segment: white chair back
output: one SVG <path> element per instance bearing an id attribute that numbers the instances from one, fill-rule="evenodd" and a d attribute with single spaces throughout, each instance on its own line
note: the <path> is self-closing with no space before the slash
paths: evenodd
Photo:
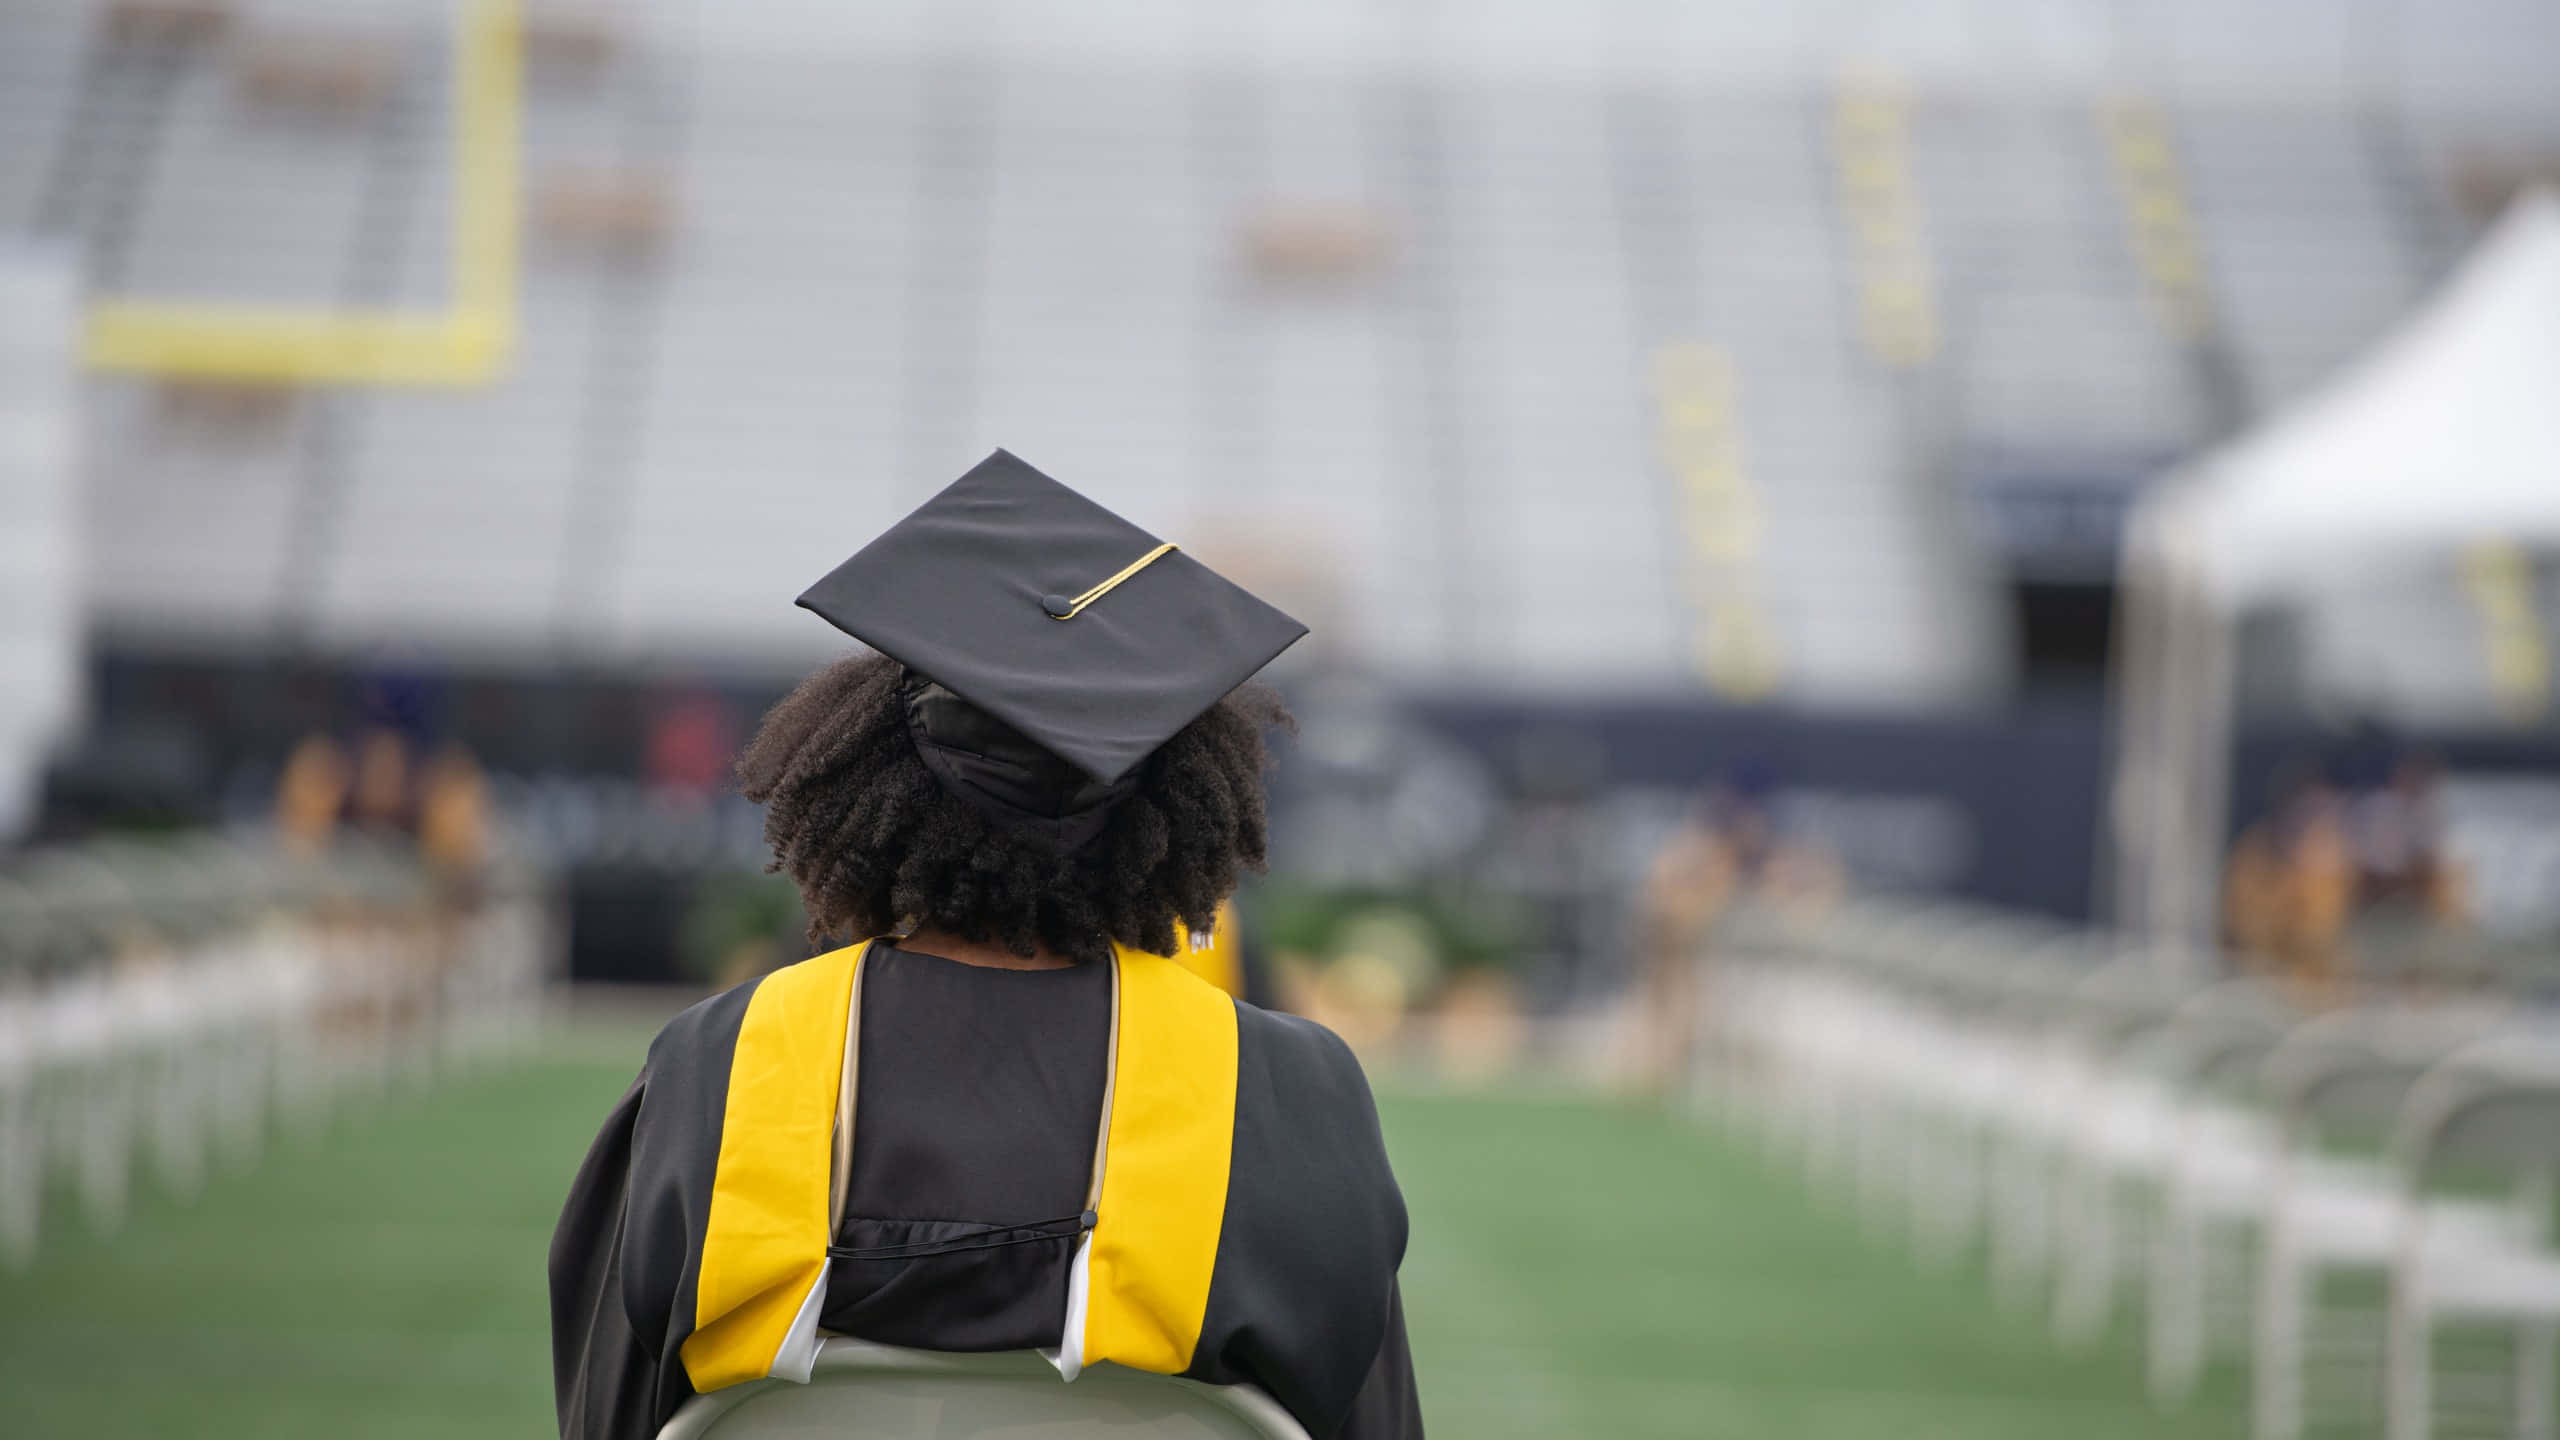
<path id="1" fill-rule="evenodd" d="M 1306 1432 L 1271 1398 L 1252 1386 L 1216 1386 L 1103 1364 L 1088 1367 L 1073 1384 L 1064 1383 L 1050 1363 L 1030 1351 L 966 1354 L 912 1350 L 832 1337 L 822 1347 L 807 1385 L 771 1379 L 732 1387 L 690 1399 L 659 1433 L 658 1440 L 969 1440 L 1086 1440 L 1307 1440 Z"/>

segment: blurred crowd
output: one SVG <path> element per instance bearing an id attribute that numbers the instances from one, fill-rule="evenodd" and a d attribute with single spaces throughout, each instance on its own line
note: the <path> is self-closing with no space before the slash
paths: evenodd
<path id="1" fill-rule="evenodd" d="M 2273 978 L 2316 1002 L 2336 1004 L 2358 990 L 2417 992 L 2479 982 L 2482 977 L 2465 960 L 2463 941 L 2470 920 L 2465 872 L 2449 851 L 2441 797 L 2442 765 L 2426 751 L 2367 737 L 2321 765 L 2297 765 L 2281 778 L 2267 813 L 2243 831 L 2232 847 L 2224 877 L 2223 933 L 2242 969 Z"/>

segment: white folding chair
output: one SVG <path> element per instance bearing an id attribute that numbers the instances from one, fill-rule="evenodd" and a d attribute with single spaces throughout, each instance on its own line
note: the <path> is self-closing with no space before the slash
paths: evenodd
<path id="1" fill-rule="evenodd" d="M 266 956 L 251 935 L 230 933 L 205 942 L 190 979 L 191 1002 L 202 1014 L 205 1037 L 201 1045 L 208 1102 L 207 1121 L 215 1151 L 226 1164 L 245 1170 L 263 1154 L 275 1085 L 276 1033 L 286 997 Z"/>
<path id="2" fill-rule="evenodd" d="M 2497 1325 L 2511 1332 L 2512 1369 L 2467 1388 L 2468 1410 L 2504 1410 L 2508 1432 L 2522 1440 L 2551 1440 L 2560 1429 L 2560 1369 L 2555 1369 L 2555 1345 L 2560 1345 L 2560 1249 L 2553 1234 L 2554 1168 L 2560 1161 L 2560 1037 L 2546 1035 L 2495 1040 L 2453 1057 L 2420 1083 L 2404 1113 L 2396 1146 L 2404 1187 L 2392 1273 L 2384 1371 L 2389 1440 L 2430 1440 L 2440 1416 L 2436 1333 L 2442 1324 Z M 2513 1197 L 2503 1243 L 2466 1241 L 2460 1229 L 2448 1236 L 2439 1184 L 2448 1179 L 2505 1184 Z M 2501 1387 L 2507 1391 L 2503 1408 L 2485 1400 Z"/>
<path id="3" fill-rule="evenodd" d="M 2266 1057 L 2299 1020 L 2269 997 L 2234 985 L 2200 995 L 2163 1042 L 2161 1057 L 2184 1094 L 2169 1131 L 2149 1247 L 2145 1300 L 2147 1382 L 2154 1404 L 2172 1409 L 2192 1396 L 2217 1348 L 2247 1349 L 2249 1293 L 2246 1267 L 2234 1263 L 2260 1217 L 2279 1145 L 2276 1121 L 2262 1107 L 2256 1081 Z"/>
<path id="4" fill-rule="evenodd" d="M 40 1231 L 47 1151 L 37 1093 L 38 1070 L 34 1007 L 30 1000 L 0 978 L 0 1265 L 16 1269 L 32 1260 Z"/>
<path id="5" fill-rule="evenodd" d="M 2077 1059 L 2071 1089 L 2059 1098 L 2068 1121 L 2056 1135 L 2054 1279 L 2051 1316 L 2056 1339 L 2075 1347 L 2093 1342 L 2112 1319 L 2117 1282 L 2141 1252 L 2126 1233 L 2148 1214 L 2137 1205 L 2154 1193 L 2166 1163 L 2182 1096 L 2153 1053 L 2190 992 L 2163 979 L 2147 954 L 2097 968 L 2076 985 L 2060 1023 Z"/>
<path id="6" fill-rule="evenodd" d="M 1306 1440 L 1306 1432 L 1274 1400 L 1253 1386 L 1217 1386 L 1102 1364 L 1088 1366 L 1071 1385 L 1042 1356 L 1026 1351 L 966 1354 L 905 1349 L 836 1337 L 824 1340 L 808 1383 L 757 1380 L 695 1397 L 660 1430 L 657 1440 L 1033 1440 Z"/>
<path id="7" fill-rule="evenodd" d="M 76 1175 L 81 1202 L 91 1226 L 100 1233 L 112 1233 L 122 1222 L 128 1207 L 144 1100 L 134 1029 L 116 1003 L 111 982 L 102 973 L 80 974 L 47 987 L 36 1022 L 39 1102 L 47 1139 Z"/>
<path id="8" fill-rule="evenodd" d="M 2265 1088 L 2279 1120 L 2280 1136 L 2260 1226 L 2260 1270 L 2254 1305 L 2252 1440 L 2297 1440 L 2311 1422 L 2370 1424 L 2380 1419 L 2384 1315 L 2380 1306 L 2362 1309 L 2323 1303 L 2323 1279 L 2344 1272 L 2382 1276 L 2397 1245 L 2400 1188 L 2382 1154 L 2394 1121 L 2416 1082 L 2440 1061 L 2494 1029 L 2494 1018 L 2477 1012 L 2346 1012 L 2303 1025 L 2268 1057 Z M 2433 1241 L 2449 1251 L 2497 1242 L 2507 1219 L 2495 1206 L 2451 1201 L 2431 1211 Z M 2328 1362 L 2319 1379 L 2355 1381 L 2345 1413 L 2312 1414 L 2312 1353 Z M 2341 1133 L 2373 1137 L 2364 1154 L 2334 1153 Z"/>
<path id="9" fill-rule="evenodd" d="M 145 1128 L 155 1172 L 169 1195 L 191 1200 L 208 1179 L 214 1124 L 212 1045 L 215 1025 L 202 1008 L 198 956 L 184 951 L 117 977 L 114 988 L 125 1022 L 139 1036 L 145 1064 Z"/>
<path id="10" fill-rule="evenodd" d="M 2048 1299 L 2062 1255 L 2069 1179 L 2075 1155 L 2101 1139 L 2092 1129 L 2097 1097 L 2110 1088 L 2112 1068 L 2107 1024 L 2092 1025 L 2092 995 L 2116 984 L 2120 967 L 2108 966 L 2085 939 L 2045 946 L 2009 979 L 2015 992 L 2003 1002 L 2003 1024 L 2015 1034 L 2018 1056 L 2004 1083 L 1990 1093 L 1995 1106 L 1986 1116 L 1990 1279 L 1996 1299 L 2012 1307 L 2031 1308 Z"/>

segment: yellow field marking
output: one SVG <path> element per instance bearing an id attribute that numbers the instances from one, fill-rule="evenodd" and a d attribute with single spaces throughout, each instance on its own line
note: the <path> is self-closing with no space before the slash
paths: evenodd
<path id="1" fill-rule="evenodd" d="M 2121 97 L 2101 103 L 2098 113 L 2129 230 L 2131 246 L 2157 314 L 2173 334 L 2186 341 L 2199 341 L 2214 332 L 2216 320 L 2183 172 L 2166 121 L 2154 104 L 2136 97 Z"/>
<path id="2" fill-rule="evenodd" d="M 472 385 L 490 381 L 504 374 L 515 333 L 520 213 L 521 35 L 517 0 L 464 0 L 452 96 L 454 167 L 449 304 L 441 311 L 103 300 L 90 310 L 83 359 L 94 368 L 268 384 Z"/>
<path id="3" fill-rule="evenodd" d="M 1932 268 L 1917 190 L 1911 174 L 1906 100 L 1897 88 L 1874 77 L 1845 79 L 1832 101 L 1830 136 L 1835 177 L 1850 235 L 1854 269 L 1860 286 L 1862 334 L 1869 352 L 1894 368 L 1917 368 L 1933 359 L 1940 339 Z"/>
<path id="4" fill-rule="evenodd" d="M 1659 447 L 1678 487 L 1684 534 L 1690 548 L 1689 589 L 1698 625 L 1693 656 L 1711 690 L 1729 699 L 1758 700 L 1776 691 L 1784 670 L 1779 644 L 1760 603 L 1759 587 L 1763 529 L 1758 496 L 1749 477 L 1733 403 L 1735 383 L 1730 357 L 1716 345 L 1675 341 L 1656 350 L 1652 366 Z"/>

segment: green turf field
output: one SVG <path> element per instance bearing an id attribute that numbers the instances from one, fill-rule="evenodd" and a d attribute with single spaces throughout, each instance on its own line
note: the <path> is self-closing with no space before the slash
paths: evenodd
<path id="1" fill-rule="evenodd" d="M 1414 1097 L 1387 1101 L 1386 1123 L 1414 1218 L 1405 1282 L 1426 1408 L 1437 1436 L 2041 1440 L 2240 1433 L 2226 1407 L 2163 1423 L 2142 1407 L 2134 1358 L 2121 1347 L 2066 1361 L 2029 1321 L 1996 1315 L 1971 1275 L 1923 1276 L 1740 1151 L 1643 1112 L 1575 1100 Z M 221 1179 L 187 1208 L 150 1198 L 112 1240 L 58 1226 L 32 1272 L 0 1280 L 0 1436 L 537 1437 L 551 1427 L 542 1263 L 551 1217 L 588 1134 L 630 1075 L 620 1040 L 592 1059 L 547 1063 L 379 1103 L 320 1138 L 283 1147 L 252 1174 Z"/>

